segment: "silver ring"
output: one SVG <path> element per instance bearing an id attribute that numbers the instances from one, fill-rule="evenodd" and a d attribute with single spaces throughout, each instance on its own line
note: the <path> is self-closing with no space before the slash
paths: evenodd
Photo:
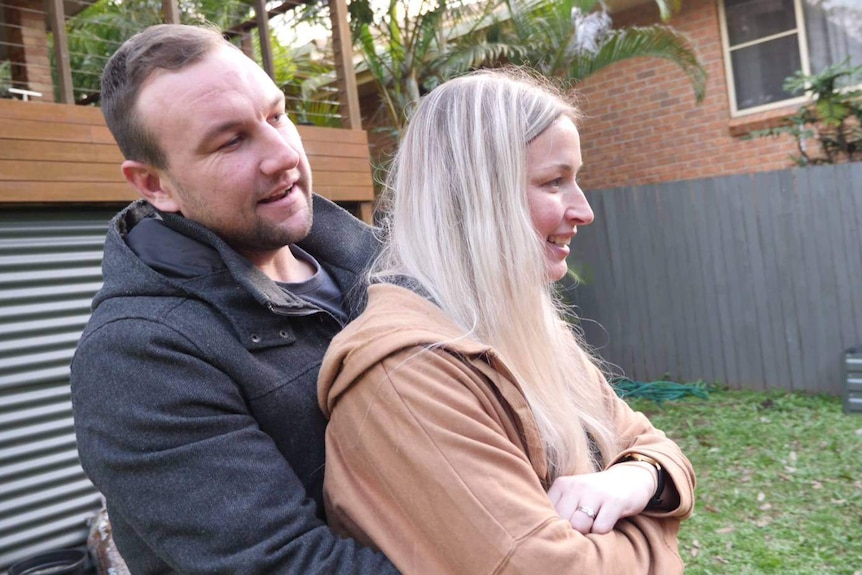
<path id="1" fill-rule="evenodd" d="M 591 520 L 596 518 L 596 512 L 592 508 L 585 506 L 578 506 L 576 510 L 581 512 L 588 516 Z"/>

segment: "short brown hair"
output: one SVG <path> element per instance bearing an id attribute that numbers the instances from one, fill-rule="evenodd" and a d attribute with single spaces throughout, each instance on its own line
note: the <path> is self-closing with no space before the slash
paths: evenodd
<path id="1" fill-rule="evenodd" d="M 148 28 L 125 41 L 109 60 L 102 74 L 101 89 L 101 105 L 103 115 L 125 158 L 150 164 L 160 169 L 167 169 L 168 162 L 154 135 L 148 132 L 138 116 L 136 105 L 141 86 L 152 73 L 158 69 L 177 70 L 196 62 L 220 46 L 232 46 L 215 27 L 172 24 L 160 24 Z"/>

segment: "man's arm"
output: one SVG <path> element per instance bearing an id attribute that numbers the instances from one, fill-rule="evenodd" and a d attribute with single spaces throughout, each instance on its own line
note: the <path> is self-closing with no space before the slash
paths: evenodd
<path id="1" fill-rule="evenodd" d="M 185 573 L 396 573 L 390 563 L 380 554 L 334 534 L 315 515 L 315 505 L 271 438 L 259 429 L 237 384 L 205 358 L 211 351 L 159 322 L 140 319 L 111 322 L 88 334 L 79 345 L 72 367 L 72 386 L 79 451 L 83 468 L 108 500 L 113 522 L 122 522 L 174 571 Z M 125 556 L 134 573 L 139 558 Z"/>

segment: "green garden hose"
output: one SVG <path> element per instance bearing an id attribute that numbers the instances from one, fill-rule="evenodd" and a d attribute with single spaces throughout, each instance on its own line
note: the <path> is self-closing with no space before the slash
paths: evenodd
<path id="1" fill-rule="evenodd" d="M 679 383 L 671 381 L 661 381 L 643 382 L 621 377 L 612 379 L 610 383 L 619 397 L 624 399 L 631 398 L 643 398 L 650 399 L 660 404 L 668 400 L 676 400 L 688 396 L 693 396 L 708 399 L 708 384 L 702 381 L 691 383 Z"/>

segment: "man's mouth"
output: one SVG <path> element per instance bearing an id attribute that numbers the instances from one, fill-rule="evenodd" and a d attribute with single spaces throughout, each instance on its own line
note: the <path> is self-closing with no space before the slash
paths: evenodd
<path id="1" fill-rule="evenodd" d="M 291 186 L 285 189 L 275 192 L 259 201 L 259 203 L 263 204 L 272 203 L 282 199 L 288 195 L 294 188 L 295 184 L 292 184 Z"/>

